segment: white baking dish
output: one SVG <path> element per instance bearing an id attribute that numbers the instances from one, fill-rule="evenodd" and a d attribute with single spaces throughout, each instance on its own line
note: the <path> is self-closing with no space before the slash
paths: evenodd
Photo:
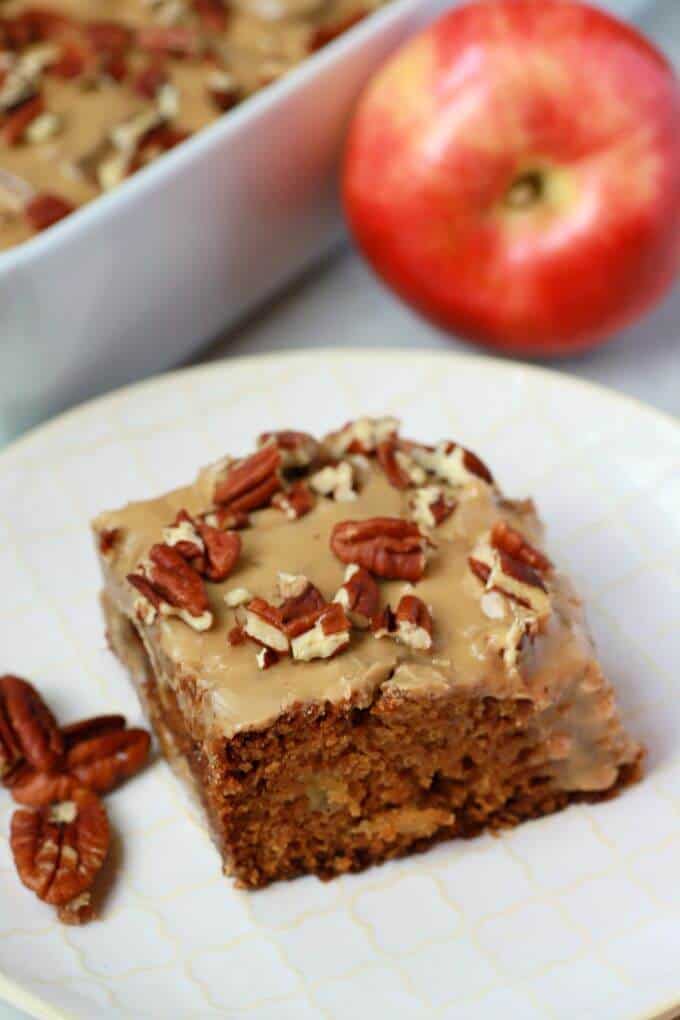
<path id="1" fill-rule="evenodd" d="M 238 318 L 328 249 L 340 235 L 335 173 L 345 125 L 355 98 L 370 73 L 399 41 L 444 6 L 441 0 L 395 0 L 308 60 L 281 81 L 258 94 L 168 155 L 49 231 L 0 255 L 0 436 L 10 434 L 76 400 L 176 363 Z"/>

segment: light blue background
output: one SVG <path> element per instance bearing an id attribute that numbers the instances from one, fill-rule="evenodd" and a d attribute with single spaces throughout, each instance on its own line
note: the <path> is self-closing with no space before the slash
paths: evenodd
<path id="1" fill-rule="evenodd" d="M 337 291 L 363 289 L 374 298 L 372 283 L 349 255 L 323 268 L 289 296 L 285 297 L 260 316 L 237 337 L 230 337 L 211 353 L 212 358 L 284 346 L 312 346 L 317 336 L 320 343 L 328 343 L 328 333 L 314 325 L 313 319 L 323 320 L 331 303 L 337 309 Z M 641 365 L 637 352 L 630 353 L 645 341 L 644 331 L 623 339 L 620 347 L 607 348 L 605 358 L 584 359 L 561 367 L 588 378 L 593 378 L 642 398 L 680 416 L 680 345 L 674 320 L 680 305 L 677 292 L 656 315 L 653 340 L 655 347 L 653 360 Z M 619 15 L 631 17 L 680 65 L 680 0 L 600 0 L 600 5 Z M 433 346 L 432 337 L 423 324 L 418 335 L 411 322 L 402 326 L 402 335 L 388 324 L 382 298 L 377 295 L 378 309 L 382 311 L 384 325 L 382 345 L 403 346 L 407 339 L 411 346 Z M 24 1020 L 27 1016 L 0 1001 L 0 1020 Z M 304 306 L 307 329 L 298 330 L 299 311 Z M 94 1016 L 82 1020 L 97 1020 Z"/>

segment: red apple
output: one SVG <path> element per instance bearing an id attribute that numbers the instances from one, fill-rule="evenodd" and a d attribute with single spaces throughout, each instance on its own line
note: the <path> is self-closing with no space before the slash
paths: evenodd
<path id="1" fill-rule="evenodd" d="M 343 180 L 344 204 L 352 231 L 374 268 L 396 292 L 439 325 L 493 347 L 533 355 L 566 354 L 592 346 L 638 316 L 666 291 L 680 263 L 680 84 L 665 59 L 633 28 L 588 6 L 566 0 L 488 0 L 454 9 L 404 46 L 374 77 L 361 99 L 349 132 Z"/>

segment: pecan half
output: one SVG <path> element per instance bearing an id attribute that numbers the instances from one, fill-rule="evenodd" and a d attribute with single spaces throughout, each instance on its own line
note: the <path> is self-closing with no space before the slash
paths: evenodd
<path id="1" fill-rule="evenodd" d="M 341 605 L 354 626 L 364 629 L 369 627 L 373 618 L 377 615 L 380 603 L 380 592 L 377 582 L 367 570 L 355 564 L 350 564 L 345 571 L 344 582 L 335 595 L 333 601 Z"/>
<path id="2" fill-rule="evenodd" d="M 439 444 L 434 449 L 414 442 L 406 444 L 413 457 L 422 467 L 453 485 L 463 486 L 480 479 L 490 485 L 493 484 L 493 478 L 490 471 L 478 456 L 455 442 L 446 441 Z"/>
<path id="3" fill-rule="evenodd" d="M 340 458 L 348 453 L 371 454 L 375 452 L 379 444 L 397 434 L 399 422 L 396 418 L 388 417 L 377 418 L 365 417 L 346 423 L 340 430 L 328 434 L 323 441 L 323 445 L 333 457 Z"/>
<path id="4" fill-rule="evenodd" d="M 312 492 L 307 484 L 303 481 L 297 481 L 286 490 L 275 493 L 272 499 L 272 505 L 283 511 L 289 520 L 296 520 L 307 514 L 313 509 L 315 500 Z"/>
<path id="5" fill-rule="evenodd" d="M 243 612 L 242 628 L 246 635 L 260 644 L 269 648 L 276 652 L 287 653 L 289 649 L 289 641 L 285 628 L 280 610 L 263 599 L 258 597 L 250 601 Z"/>
<path id="6" fill-rule="evenodd" d="M 388 480 L 393 487 L 402 490 L 413 486 L 424 485 L 427 476 L 425 471 L 406 450 L 400 448 L 397 438 L 390 438 L 379 443 L 376 449 L 377 458 Z"/>
<path id="7" fill-rule="evenodd" d="M 275 442 L 269 442 L 254 454 L 227 467 L 225 477 L 217 482 L 214 492 L 214 501 L 226 507 L 232 512 L 247 512 L 269 505 L 272 495 L 281 488 L 280 470 L 281 464 L 281 453 Z"/>
<path id="8" fill-rule="evenodd" d="M 432 645 L 432 636 L 433 624 L 431 615 L 425 603 L 415 595 L 407 594 L 401 598 L 395 614 L 396 628 L 395 636 L 397 640 L 416 650 L 429 650 Z"/>
<path id="9" fill-rule="evenodd" d="M 0 778 L 4 778 L 20 763 L 24 760 L 36 769 L 49 770 L 58 765 L 63 753 L 63 740 L 55 719 L 38 692 L 26 681 L 13 675 L 0 676 Z"/>
<path id="10" fill-rule="evenodd" d="M 355 478 L 353 465 L 348 461 L 341 461 L 340 463 L 326 466 L 311 476 L 309 480 L 310 487 L 323 496 L 332 497 L 336 502 L 354 501 L 358 496 L 354 488 Z"/>
<path id="11" fill-rule="evenodd" d="M 336 603 L 330 603 L 305 620 L 305 629 L 298 633 L 291 641 L 291 652 L 294 660 L 307 661 L 320 658 L 325 659 L 330 658 L 346 648 L 350 640 L 350 622 L 345 615 L 343 607 Z"/>
<path id="12" fill-rule="evenodd" d="M 140 592 L 142 604 L 136 607 L 139 616 L 146 624 L 154 622 L 157 613 L 167 616 L 176 615 L 196 630 L 206 630 L 212 626 L 213 619 L 203 581 L 200 574 L 186 561 L 176 549 L 168 545 L 154 544 L 149 553 L 149 563 L 141 563 L 137 573 L 127 574 L 127 581 Z"/>
<path id="13" fill-rule="evenodd" d="M 79 722 L 62 731 L 67 752 L 60 772 L 41 772 L 27 768 L 21 769 L 10 785 L 12 795 L 17 802 L 35 807 L 69 799 L 74 789 L 84 787 L 100 794 L 107 793 L 138 772 L 146 763 L 150 746 L 150 735 L 142 729 L 125 729 L 125 719 L 121 716 L 101 716 Z"/>
<path id="14" fill-rule="evenodd" d="M 23 884 L 36 893 L 39 898 L 53 905 L 61 906 L 69 903 L 82 894 L 90 890 L 108 852 L 110 837 L 107 815 L 98 797 L 89 790 L 79 789 L 73 792 L 69 800 L 34 810 L 24 809 L 17 810 L 12 817 L 10 843 L 17 871 Z"/>
<path id="15" fill-rule="evenodd" d="M 354 563 L 383 578 L 416 581 L 422 578 L 425 569 L 427 538 L 416 524 L 399 518 L 377 517 L 361 521 L 347 521 L 336 524 L 331 535 L 330 545 L 332 550 L 341 561 L 349 564 Z"/>
<path id="16" fill-rule="evenodd" d="M 553 566 L 548 557 L 529 543 L 522 534 L 501 519 L 493 527 L 491 531 L 491 545 L 515 559 L 522 562 L 540 573 L 547 573 L 551 571 Z"/>
<path id="17" fill-rule="evenodd" d="M 414 521 L 425 528 L 435 528 L 451 515 L 457 506 L 457 501 L 448 496 L 439 486 L 427 486 L 416 489 L 409 501 L 409 512 Z"/>
<path id="18" fill-rule="evenodd" d="M 289 430 L 262 433 L 258 439 L 258 448 L 273 441 L 281 453 L 281 465 L 284 470 L 308 468 L 318 460 L 320 449 L 318 441 L 311 435 L 305 432 Z"/>

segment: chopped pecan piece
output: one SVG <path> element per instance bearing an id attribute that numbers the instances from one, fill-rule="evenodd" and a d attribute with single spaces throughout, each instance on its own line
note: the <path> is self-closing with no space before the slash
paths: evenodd
<path id="1" fill-rule="evenodd" d="M 380 602 L 380 592 L 376 581 L 367 570 L 355 564 L 350 564 L 345 571 L 344 582 L 335 595 L 333 601 L 341 605 L 354 626 L 364 629 L 369 627 L 373 619 L 378 613 Z"/>
<path id="2" fill-rule="evenodd" d="M 501 519 L 493 527 L 491 531 L 491 545 L 504 552 L 515 560 L 519 560 L 540 573 L 549 573 L 552 569 L 552 563 L 544 554 L 529 543 L 522 534 Z"/>
<path id="3" fill-rule="evenodd" d="M 425 528 L 435 528 L 451 515 L 455 509 L 457 504 L 455 500 L 450 497 L 438 486 L 427 486 L 416 489 L 409 501 L 409 511 L 413 520 Z"/>
<path id="4" fill-rule="evenodd" d="M 70 203 L 56 195 L 44 192 L 36 195 L 28 201 L 24 209 L 25 215 L 33 229 L 40 231 L 49 227 L 72 213 L 75 207 Z"/>
<path id="5" fill-rule="evenodd" d="M 291 652 L 294 659 L 304 661 L 320 658 L 327 659 L 342 651 L 350 642 L 350 624 L 341 605 L 332 602 L 305 619 L 306 628 L 291 639 Z"/>
<path id="6" fill-rule="evenodd" d="M 268 646 L 264 646 L 256 653 L 256 661 L 259 669 L 265 670 L 276 664 L 279 660 L 279 654 Z"/>
<path id="7" fill-rule="evenodd" d="M 132 87 L 137 94 L 141 96 L 152 100 L 156 99 L 161 89 L 169 80 L 166 70 L 160 65 L 156 64 L 152 64 L 140 71 L 134 80 Z"/>
<path id="8" fill-rule="evenodd" d="M 241 538 L 236 532 L 220 530 L 204 521 L 194 519 L 184 508 L 178 514 L 172 526 L 163 531 L 164 544 L 175 548 L 201 576 L 215 582 L 224 581 L 233 570 L 239 558 L 241 550 Z"/>
<path id="9" fill-rule="evenodd" d="M 394 437 L 379 443 L 376 449 L 377 458 L 390 484 L 397 489 L 404 489 L 414 486 L 423 485 L 426 480 L 425 470 L 419 465 L 407 451 L 400 448 L 398 441 Z"/>
<path id="10" fill-rule="evenodd" d="M 289 642 L 280 610 L 260 597 L 252 599 L 243 610 L 243 621 L 241 625 L 246 635 L 250 637 L 258 643 L 271 649 L 276 652 L 287 653 L 289 649 Z"/>
<path id="11" fill-rule="evenodd" d="M 309 480 L 310 486 L 321 495 L 332 497 L 336 502 L 354 501 L 357 497 L 354 488 L 354 472 L 353 467 L 349 461 L 342 461 L 336 465 L 328 465 L 311 476 Z"/>
<path id="12" fill-rule="evenodd" d="M 63 740 L 55 719 L 40 695 L 30 683 L 16 676 L 6 675 L 0 677 L 0 779 L 7 777 L 17 765 L 24 761 L 35 768 L 47 771 L 57 766 L 63 754 Z"/>
<path id="13" fill-rule="evenodd" d="M 391 417 L 375 418 L 365 417 L 347 423 L 339 431 L 328 434 L 323 440 L 323 444 L 332 456 L 339 459 L 348 453 L 371 454 L 375 452 L 379 444 L 395 435 L 400 427 L 397 419 Z"/>
<path id="14" fill-rule="evenodd" d="M 218 110 L 226 112 L 234 107 L 240 102 L 242 95 L 234 76 L 227 71 L 217 70 L 210 74 L 207 80 L 207 91 Z"/>
<path id="15" fill-rule="evenodd" d="M 241 530 L 250 526 L 250 519 L 248 514 L 242 511 L 233 511 L 226 508 L 219 508 L 206 514 L 204 517 L 206 523 L 221 530 Z"/>
<path id="16" fill-rule="evenodd" d="M 446 441 L 439 444 L 434 449 L 417 443 L 407 443 L 408 447 L 414 459 L 425 469 L 453 485 L 463 486 L 480 479 L 490 485 L 493 484 L 493 477 L 484 463 L 475 454 L 454 442 Z"/>
<path id="17" fill-rule="evenodd" d="M 89 892 L 108 852 L 110 836 L 106 813 L 98 797 L 89 790 L 79 789 L 73 792 L 68 800 L 34 810 L 24 809 L 17 810 L 12 817 L 10 843 L 20 880 L 41 899 L 56 906 L 65 906 L 82 894 Z"/>
<path id="18" fill-rule="evenodd" d="M 497 591 L 535 613 L 539 619 L 546 618 L 550 613 L 550 598 L 542 577 L 535 569 L 523 560 L 517 559 L 491 544 L 491 534 L 480 537 L 468 559 L 470 570 L 484 583 L 486 591 Z"/>
<path id="19" fill-rule="evenodd" d="M 253 595 L 251 591 L 244 587 L 239 587 L 230 590 L 225 594 L 224 598 L 226 605 L 230 608 L 236 608 L 249 602 L 253 599 Z"/>
<path id="20" fill-rule="evenodd" d="M 355 563 L 376 575 L 387 579 L 420 580 L 425 570 L 427 538 L 416 524 L 399 518 L 376 517 L 361 521 L 346 521 L 335 524 L 330 541 L 331 549 L 341 561 L 350 564 Z"/>
<path id="21" fill-rule="evenodd" d="M 272 441 L 277 446 L 281 454 L 281 464 L 284 470 L 303 468 L 309 467 L 318 460 L 320 449 L 319 443 L 313 436 L 305 432 L 289 430 L 262 433 L 258 439 L 258 448 Z"/>
<path id="22" fill-rule="evenodd" d="M 136 42 L 139 48 L 153 53 L 162 54 L 178 57 L 196 57 L 202 53 L 203 45 L 200 34 L 190 26 L 174 26 L 150 25 L 142 27 L 137 30 Z"/>
<path id="23" fill-rule="evenodd" d="M 381 638 L 390 636 L 394 636 L 397 628 L 396 619 L 394 612 L 389 605 L 385 605 L 381 611 L 374 617 L 371 623 L 371 628 L 373 635 L 377 638 Z"/>
<path id="24" fill-rule="evenodd" d="M 140 592 L 142 604 L 136 607 L 141 619 L 147 624 L 153 622 L 157 613 L 167 616 L 176 615 L 196 630 L 206 630 L 212 626 L 213 619 L 202 577 L 181 555 L 177 550 L 167 545 L 155 544 L 149 552 L 150 562 L 141 564 L 137 573 L 128 574 L 127 581 Z"/>
<path id="25" fill-rule="evenodd" d="M 321 592 L 303 575 L 293 575 L 279 574 L 279 590 L 283 600 L 279 608 L 282 621 L 289 639 L 293 638 L 310 626 L 310 622 L 327 604 Z"/>
<path id="26" fill-rule="evenodd" d="M 433 625 L 431 615 L 425 603 L 415 595 L 407 594 L 401 598 L 395 614 L 396 630 L 395 636 L 398 641 L 416 650 L 429 650 L 432 645 L 432 635 Z"/>
<path id="27" fill-rule="evenodd" d="M 281 464 L 281 453 L 275 442 L 269 442 L 254 454 L 227 467 L 225 477 L 217 481 L 214 492 L 214 501 L 234 512 L 246 512 L 268 506 L 273 495 L 281 488 L 280 470 Z"/>
<path id="28" fill-rule="evenodd" d="M 9 146 L 15 146 L 21 142 L 29 125 L 45 111 L 44 103 L 41 95 L 34 95 L 5 115 L 2 130 L 2 136 L 5 143 Z"/>
<path id="29" fill-rule="evenodd" d="M 287 490 L 276 492 L 272 498 L 272 505 L 283 511 L 290 520 L 296 520 L 310 512 L 314 506 L 314 496 L 306 482 L 300 480 L 292 484 Z"/>
<path id="30" fill-rule="evenodd" d="M 233 647 L 245 643 L 247 639 L 247 636 L 242 626 L 236 625 L 228 632 L 228 642 Z"/>

